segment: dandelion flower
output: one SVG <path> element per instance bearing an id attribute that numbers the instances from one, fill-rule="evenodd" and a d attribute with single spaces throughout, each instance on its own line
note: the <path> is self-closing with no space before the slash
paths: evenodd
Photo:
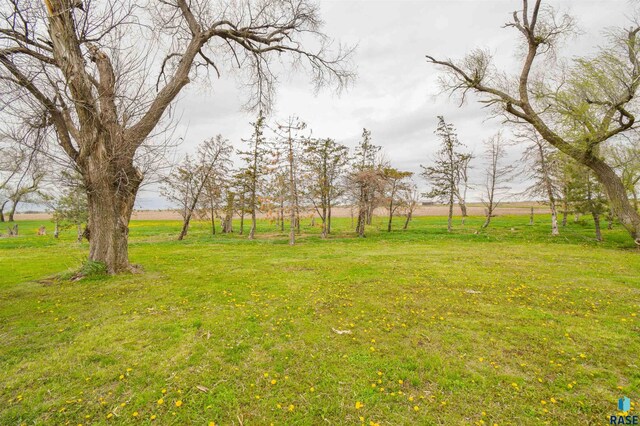
<path id="1" fill-rule="evenodd" d="M 175 406 L 178 407 L 180 407 L 182 405 L 182 401 L 180 400 L 179 400 L 175 402 Z"/>
<path id="2" fill-rule="evenodd" d="M 356 409 L 360 409 L 365 405 L 362 402 L 358 401 L 355 403 L 355 407 Z"/>

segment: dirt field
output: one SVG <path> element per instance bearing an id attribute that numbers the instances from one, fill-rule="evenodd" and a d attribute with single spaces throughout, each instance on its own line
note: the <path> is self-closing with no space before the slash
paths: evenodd
<path id="1" fill-rule="evenodd" d="M 541 203 L 523 202 L 518 203 L 505 203 L 496 209 L 496 215 L 526 215 L 530 214 L 530 209 L 533 205 L 536 214 L 540 214 L 549 213 L 548 206 Z M 176 211 L 168 210 L 140 210 L 133 213 L 132 220 L 179 220 L 180 216 Z M 446 216 L 448 210 L 447 206 L 441 205 L 432 205 L 428 206 L 421 206 L 415 211 L 414 216 Z M 21 213 L 16 215 L 16 220 L 45 220 L 50 218 L 50 214 L 46 213 Z M 480 216 L 484 215 L 484 207 L 478 203 L 472 203 L 468 205 L 468 215 L 473 216 Z M 352 210 L 348 207 L 335 207 L 332 212 L 333 217 L 350 217 Z M 380 208 L 374 213 L 381 216 L 388 214 L 386 209 Z M 454 215 L 460 215 L 460 211 L 457 206 L 454 211 Z M 305 216 L 310 218 L 313 212 L 308 211 Z M 264 217 L 261 213 L 258 217 Z"/>

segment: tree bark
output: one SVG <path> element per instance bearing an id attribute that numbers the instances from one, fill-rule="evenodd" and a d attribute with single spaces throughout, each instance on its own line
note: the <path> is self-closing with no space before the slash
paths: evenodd
<path id="1" fill-rule="evenodd" d="M 121 167 L 113 164 L 99 162 L 100 155 L 89 159 L 88 166 L 82 171 L 87 189 L 88 213 L 88 228 L 91 233 L 89 255 L 89 260 L 104 263 L 108 273 L 115 274 L 133 270 L 128 257 L 128 244 L 129 224 L 139 186 L 142 181 L 142 175 L 130 164 L 126 167 Z M 110 172 L 105 175 L 103 170 L 115 167 L 127 175 L 125 176 L 120 175 L 116 172 Z M 117 176 L 112 182 L 107 176 Z"/>
<path id="2" fill-rule="evenodd" d="M 530 212 L 530 219 L 529 224 L 530 226 L 534 225 L 534 207 L 531 207 Z"/>
<path id="3" fill-rule="evenodd" d="M 9 212 L 8 218 L 8 222 L 14 222 L 14 217 L 17 206 L 20 201 L 20 199 L 17 199 L 13 202 L 11 210 Z"/>
<path id="4" fill-rule="evenodd" d="M 562 222 L 562 226 L 566 228 L 568 217 L 569 212 L 568 209 L 568 191 L 566 185 L 563 188 L 563 199 L 562 201 L 563 205 L 563 209 L 562 216 L 563 214 Z"/>
<path id="5" fill-rule="evenodd" d="M 551 215 L 552 223 L 552 236 L 556 236 L 559 235 L 558 223 L 557 216 L 557 211 L 555 201 L 551 201 L 553 202 L 550 202 Z"/>
<path id="6" fill-rule="evenodd" d="M 448 212 L 448 223 L 447 228 L 448 232 L 452 232 L 452 224 L 453 210 L 454 200 L 453 193 L 452 191 L 449 199 Z"/>
<path id="7" fill-rule="evenodd" d="M 601 227 L 600 222 L 600 214 L 594 211 L 593 213 L 592 211 L 592 216 L 594 220 L 596 241 L 602 241 Z"/>
<path id="8" fill-rule="evenodd" d="M 468 216 L 466 203 L 462 200 L 459 201 L 459 205 L 461 212 L 462 216 L 461 223 L 463 225 L 465 225 L 465 221 L 467 216 Z"/>
<path id="9" fill-rule="evenodd" d="M 612 209 L 622 225 L 629 233 L 634 240 L 636 245 L 640 246 L 640 215 L 630 202 L 623 184 L 621 180 L 612 168 L 598 158 L 592 156 L 585 160 L 586 165 L 593 170 L 601 183 L 608 198 Z"/>
<path id="10" fill-rule="evenodd" d="M 406 216 L 406 219 L 404 223 L 403 230 L 407 230 L 409 222 L 411 221 L 412 213 L 410 212 L 408 212 Z"/>

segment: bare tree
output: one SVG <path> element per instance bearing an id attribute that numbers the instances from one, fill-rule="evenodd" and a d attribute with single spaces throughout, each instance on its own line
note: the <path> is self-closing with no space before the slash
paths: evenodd
<path id="1" fill-rule="evenodd" d="M 482 226 L 482 228 L 488 227 L 494 214 L 495 210 L 499 204 L 504 193 L 508 189 L 505 185 L 508 180 L 512 176 L 515 169 L 514 165 L 507 165 L 503 164 L 506 154 L 505 142 L 500 132 L 485 141 L 486 147 L 485 157 L 487 161 L 487 165 L 485 173 L 485 193 L 482 201 L 485 207 L 485 221 Z"/>
<path id="2" fill-rule="evenodd" d="M 331 212 L 336 199 L 342 194 L 343 190 L 340 185 L 341 179 L 345 174 L 345 169 L 350 160 L 348 148 L 328 138 L 324 139 L 310 139 L 305 140 L 303 161 L 305 168 L 306 180 L 306 194 L 320 218 L 322 223 L 322 238 L 326 238 L 331 231 Z"/>
<path id="3" fill-rule="evenodd" d="M 526 175 L 533 183 L 525 190 L 525 194 L 534 198 L 542 196 L 548 200 L 551 213 L 551 220 L 552 236 L 559 236 L 557 207 L 556 204 L 558 197 L 558 183 L 556 179 L 557 173 L 556 155 L 557 151 L 550 145 L 534 130 L 529 127 L 528 131 L 518 134 L 519 138 L 529 143 L 529 145 L 524 152 L 524 160 L 530 172 Z"/>
<path id="4" fill-rule="evenodd" d="M 270 154 L 264 134 L 265 120 L 261 110 L 256 121 L 251 124 L 253 128 L 253 133 L 250 139 L 243 141 L 249 144 L 249 149 L 246 151 L 238 151 L 246 165 L 241 171 L 242 177 L 242 182 L 246 184 L 247 191 L 241 191 L 242 201 L 242 218 L 244 218 L 245 201 L 251 215 L 251 227 L 249 233 L 249 239 L 255 238 L 257 212 L 259 208 L 259 200 L 260 192 L 264 183 L 264 177 L 267 172 L 267 158 Z"/>
<path id="5" fill-rule="evenodd" d="M 470 163 L 473 158 L 473 155 L 469 153 L 462 153 L 459 160 L 459 165 L 457 169 L 457 179 L 455 187 L 455 194 L 461 211 L 462 219 L 461 224 L 464 225 L 466 217 L 468 216 L 466 202 L 467 191 L 470 189 L 469 179 Z"/>
<path id="6" fill-rule="evenodd" d="M 76 230 L 76 239 L 78 243 L 82 242 L 83 236 L 90 240 L 90 234 L 86 231 L 86 226 L 88 219 L 88 206 L 86 194 L 86 190 L 83 186 L 82 177 L 74 171 L 62 170 L 57 183 L 56 193 L 48 195 L 45 199 L 45 204 L 49 207 L 52 212 L 52 220 L 54 223 L 54 237 L 59 238 L 60 229 L 63 229 L 75 226 Z M 85 229 L 83 230 L 83 224 L 85 224 Z"/>
<path id="7" fill-rule="evenodd" d="M 585 214 L 591 214 L 594 222 L 596 241 L 602 241 L 601 222 L 601 216 L 608 211 L 607 201 L 602 190 L 602 185 L 596 180 L 593 172 L 589 169 L 579 164 L 576 164 L 570 169 L 572 173 L 571 197 L 576 211 Z"/>
<path id="8" fill-rule="evenodd" d="M 445 72 L 441 80 L 445 88 L 452 92 L 461 91 L 463 98 L 468 91 L 479 93 L 486 104 L 494 106 L 498 113 L 517 123 L 528 123 L 549 143 L 578 162 L 591 169 L 602 184 L 616 215 L 636 243 L 640 246 L 640 215 L 630 203 L 622 181 L 611 166 L 598 154 L 598 147 L 612 137 L 632 129 L 635 123 L 634 111 L 640 82 L 640 27 L 636 24 L 626 30 L 610 31 L 609 43 L 591 58 L 575 58 L 569 67 L 553 67 L 551 62 L 563 37 L 573 33 L 573 19 L 567 15 L 557 15 L 551 8 L 542 6 L 542 0 L 535 0 L 531 6 L 527 0 L 522 0 L 522 9 L 513 13 L 513 19 L 505 25 L 519 32 L 523 42 L 525 54 L 519 76 L 511 78 L 495 69 L 490 54 L 476 49 L 461 61 L 440 60 L 428 55 L 428 61 L 443 68 Z M 542 65 L 540 59 L 548 59 Z"/>
<path id="9" fill-rule="evenodd" d="M 403 226 L 403 230 L 407 229 L 410 222 L 412 221 L 415 210 L 418 206 L 420 201 L 421 194 L 416 184 L 413 183 L 402 189 L 400 193 L 401 199 L 401 207 L 404 213 L 405 217 L 405 221 Z"/>
<path id="10" fill-rule="evenodd" d="M 288 205 L 290 216 L 290 221 L 289 244 L 294 246 L 296 229 L 299 229 L 299 217 L 300 215 L 298 190 L 297 186 L 298 172 L 298 163 L 300 152 L 301 144 L 304 138 L 300 137 L 298 133 L 306 128 L 306 124 L 295 117 L 289 117 L 285 124 L 276 124 L 278 134 L 276 142 L 279 149 L 284 155 L 287 173 L 287 191 Z"/>
<path id="11" fill-rule="evenodd" d="M 452 231 L 453 206 L 457 195 L 459 200 L 462 200 L 459 195 L 461 192 L 459 186 L 463 174 L 461 169 L 468 167 L 471 156 L 459 151 L 459 147 L 463 145 L 459 142 L 454 126 L 445 121 L 443 116 L 438 116 L 438 126 L 435 132 L 441 140 L 441 148 L 436 154 L 432 165 L 428 166 L 420 165 L 423 170 L 421 174 L 431 185 L 431 189 L 427 196 L 448 204 L 448 222 L 447 226 L 448 232 Z M 464 174 L 466 177 L 466 169 Z"/>
<path id="12" fill-rule="evenodd" d="M 209 216 L 212 227 L 212 234 L 215 235 L 215 221 L 217 214 L 222 202 L 223 191 L 226 183 L 229 179 L 230 169 L 232 162 L 230 156 L 233 150 L 228 140 L 223 139 L 221 135 L 217 135 L 216 137 L 205 140 L 199 147 L 199 171 L 202 187 L 197 202 L 199 207 L 198 208 L 201 217 Z"/>
<path id="13" fill-rule="evenodd" d="M 356 231 L 359 237 L 365 237 L 365 225 L 370 223 L 374 204 L 375 193 L 383 187 L 381 171 L 379 165 L 376 160 L 378 153 L 381 147 L 371 144 L 371 132 L 365 128 L 363 129 L 362 138 L 359 144 L 356 148 L 352 166 L 353 170 L 349 177 L 352 192 L 357 204 L 358 212 Z"/>
<path id="14" fill-rule="evenodd" d="M 386 182 L 385 194 L 388 202 L 388 206 L 389 216 L 388 220 L 387 231 L 391 233 L 392 225 L 392 220 L 396 211 L 402 204 L 401 194 L 411 187 L 409 180 L 413 174 L 412 172 L 402 171 L 389 167 L 385 167 L 382 171 L 382 175 Z"/>
<path id="15" fill-rule="evenodd" d="M 20 179 L 22 170 L 24 170 L 24 164 L 28 157 L 26 150 L 21 146 L 14 146 L 4 139 L 0 139 L 0 201 L 0 222 L 5 222 L 4 210 L 6 205 L 10 202 L 10 196 L 13 191 L 12 184 L 15 179 Z"/>
<path id="16" fill-rule="evenodd" d="M 295 64 L 310 65 L 316 89 L 328 82 L 341 86 L 353 76 L 346 66 L 350 51 L 339 50 L 331 54 L 331 41 L 323 34 L 317 6 L 306 0 L 280 1 L 270 0 L 224 3 L 201 0 L 167 0 L 143 6 L 128 0 L 110 3 L 72 0 L 46 0 L 41 2 L 13 1 L 0 6 L 0 82 L 6 90 L 2 97 L 2 107 L 36 126 L 53 129 L 59 146 L 74 163 L 84 179 L 89 203 L 89 225 L 91 229 L 89 260 L 103 262 L 110 274 L 131 270 L 128 258 L 128 226 L 137 192 L 144 177 L 134 160 L 141 147 L 159 131 L 167 110 L 184 87 L 192 80 L 202 75 L 201 68 L 213 70 L 217 73 L 237 66 L 254 95 L 247 102 L 247 107 L 266 108 L 271 103 L 275 80 L 273 62 L 290 60 Z M 148 59 L 155 57 L 164 57 L 160 64 Z"/>
<path id="17" fill-rule="evenodd" d="M 187 234 L 191 220 L 198 206 L 201 202 L 201 197 L 207 186 L 220 179 L 228 169 L 232 148 L 227 140 L 220 135 L 215 136 L 217 137 L 206 140 L 199 146 L 197 160 L 193 160 L 187 155 L 181 163 L 165 180 L 162 191 L 163 195 L 169 200 L 178 206 L 178 210 L 183 218 L 183 224 L 177 240 L 182 240 Z"/>

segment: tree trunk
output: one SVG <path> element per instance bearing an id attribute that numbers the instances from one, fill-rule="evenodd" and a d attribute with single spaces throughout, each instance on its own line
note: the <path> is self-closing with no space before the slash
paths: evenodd
<path id="1" fill-rule="evenodd" d="M 408 212 L 406 216 L 406 219 L 404 223 L 403 230 L 407 230 L 409 222 L 411 221 L 412 213 L 410 212 Z"/>
<path id="2" fill-rule="evenodd" d="M 255 209 L 252 209 L 251 216 L 251 225 L 248 238 L 252 240 L 255 238 L 256 222 L 256 214 Z"/>
<path id="3" fill-rule="evenodd" d="M 614 214 L 612 210 L 613 209 L 609 209 L 607 214 L 607 218 L 608 226 L 607 225 L 608 230 L 612 230 L 613 228 L 614 218 Z"/>
<path id="4" fill-rule="evenodd" d="M 452 229 L 453 206 L 454 204 L 453 192 L 452 191 L 449 201 L 448 218 L 448 222 L 447 229 L 449 233 L 450 231 L 451 233 Z"/>
<path id="5" fill-rule="evenodd" d="M 466 203 L 462 200 L 459 201 L 459 206 L 461 211 L 462 217 L 461 224 L 464 225 L 465 225 L 465 221 L 467 216 L 468 216 Z"/>
<path id="6" fill-rule="evenodd" d="M 332 212 L 331 199 L 329 199 L 327 203 L 327 234 L 330 234 L 331 232 L 331 222 Z"/>
<path id="7" fill-rule="evenodd" d="M 596 212 L 592 212 L 593 220 L 594 218 L 595 231 L 596 241 L 602 241 L 601 227 L 600 224 L 600 214 Z"/>
<path id="8" fill-rule="evenodd" d="M 558 223 L 557 216 L 557 211 L 556 207 L 555 200 L 550 200 L 551 217 L 552 225 L 552 236 L 556 236 L 559 235 Z"/>
<path id="9" fill-rule="evenodd" d="M 288 156 L 289 164 L 289 192 L 290 222 L 289 245 L 295 245 L 295 234 L 297 226 L 296 220 L 297 218 L 297 197 L 295 185 L 294 168 L 294 163 L 293 144 L 291 138 L 291 134 L 289 131 L 289 152 Z"/>
<path id="10" fill-rule="evenodd" d="M 485 221 L 482 226 L 482 228 L 487 228 L 490 224 L 493 213 L 493 208 L 491 202 L 490 202 L 488 206 L 485 210 Z"/>
<path id="11" fill-rule="evenodd" d="M 12 206 L 11 210 L 10 210 L 8 218 L 8 222 L 14 222 L 14 217 L 17 206 L 20 200 L 18 199 L 17 199 L 13 202 Z"/>
<path id="12" fill-rule="evenodd" d="M 640 215 L 630 202 L 625 187 L 615 171 L 601 160 L 595 157 L 590 157 L 586 162 L 589 167 L 595 172 L 606 193 L 611 205 L 611 207 L 619 221 L 632 237 L 637 246 L 640 246 Z"/>
<path id="13" fill-rule="evenodd" d="M 180 233 L 178 237 L 179 241 L 183 240 L 186 235 L 187 235 L 191 217 L 193 212 L 189 211 L 188 211 L 183 221 L 183 225 Z"/>
<path id="14" fill-rule="evenodd" d="M 393 209 L 393 196 L 389 206 L 389 215 L 387 231 L 390 232 L 391 232 L 392 227 Z"/>
<path id="15" fill-rule="evenodd" d="M 115 181 L 111 182 L 104 175 L 104 168 L 110 169 L 115 165 L 94 164 L 87 168 L 84 178 L 87 189 L 88 213 L 88 228 L 91 236 L 90 241 L 89 260 L 104 263 L 108 273 L 114 274 L 133 270 L 128 257 L 128 244 L 129 224 L 137 192 L 143 176 L 130 165 L 128 176 L 122 176 L 127 172 L 122 168 L 117 168 L 122 174 L 109 169 L 108 175 Z"/>
<path id="16" fill-rule="evenodd" d="M 82 228 L 82 224 L 81 223 L 77 223 L 77 242 L 80 243 L 82 242 L 83 232 Z"/>
<path id="17" fill-rule="evenodd" d="M 0 207 L 0 222 L 5 222 L 4 209 L 4 208 L 8 202 L 8 200 L 7 200 L 1 204 Z"/>
<path id="18" fill-rule="evenodd" d="M 211 224 L 212 228 L 212 235 L 215 236 L 216 234 L 215 215 L 215 207 L 213 202 L 213 198 L 211 198 L 210 203 Z"/>
<path id="19" fill-rule="evenodd" d="M 284 232 L 285 227 L 285 223 L 284 216 L 285 218 L 284 209 L 284 200 L 282 197 L 281 201 L 279 215 L 280 213 L 280 231 L 283 232 Z"/>
<path id="20" fill-rule="evenodd" d="M 59 224 L 57 220 L 55 222 L 54 234 L 54 238 L 59 238 Z"/>
<path id="21" fill-rule="evenodd" d="M 326 204 L 324 204 L 322 210 L 322 218 L 321 216 L 322 224 L 322 231 L 321 235 L 322 239 L 327 237 L 328 223 L 328 210 Z"/>
<path id="22" fill-rule="evenodd" d="M 529 224 L 530 226 L 534 225 L 534 207 L 531 207 L 530 212 L 530 219 Z"/>

